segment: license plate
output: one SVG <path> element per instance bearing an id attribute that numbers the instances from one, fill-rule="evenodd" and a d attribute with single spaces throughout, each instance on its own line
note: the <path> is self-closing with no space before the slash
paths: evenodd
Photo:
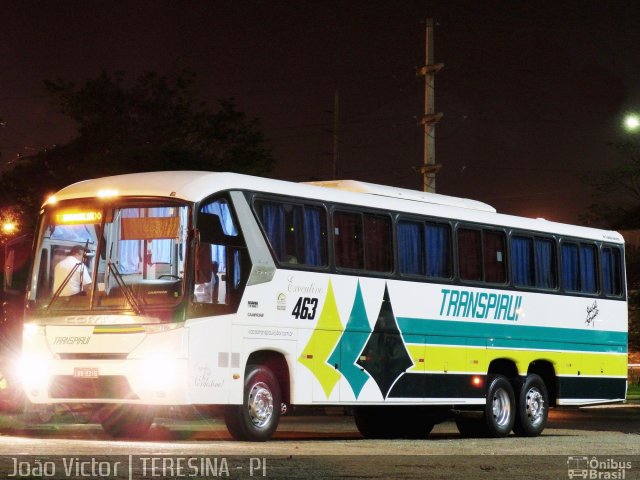
<path id="1" fill-rule="evenodd" d="M 99 378 L 99 369 L 96 367 L 75 367 L 74 370 L 74 377 L 79 378 Z"/>

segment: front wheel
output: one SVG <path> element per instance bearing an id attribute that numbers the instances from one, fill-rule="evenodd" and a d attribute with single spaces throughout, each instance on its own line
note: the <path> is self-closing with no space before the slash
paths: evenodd
<path id="1" fill-rule="evenodd" d="M 246 441 L 265 441 L 271 438 L 278 426 L 281 410 L 281 394 L 278 382 L 271 370 L 262 366 L 248 366 L 246 375 L 244 392 L 242 405 L 234 405 L 227 407 L 225 414 L 225 422 L 230 433 L 234 439 Z"/>
<path id="2" fill-rule="evenodd" d="M 530 437 L 538 436 L 544 429 L 546 425 L 548 414 L 548 407 L 549 403 L 547 390 L 544 382 L 541 377 L 536 374 L 531 374 L 526 377 L 519 394 L 516 418 L 513 429 L 515 434 L 519 436 Z"/>

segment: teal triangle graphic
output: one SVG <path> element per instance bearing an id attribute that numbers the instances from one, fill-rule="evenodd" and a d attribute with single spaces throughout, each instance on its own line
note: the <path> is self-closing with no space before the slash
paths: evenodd
<path id="1" fill-rule="evenodd" d="M 339 366 L 338 369 L 348 382 L 352 389 L 356 398 L 358 397 L 362 389 L 370 377 L 362 368 L 356 364 L 365 345 L 371 333 L 369 322 L 367 317 L 363 297 L 359 281 L 358 283 L 353 306 L 345 330 L 328 361 L 331 364 Z"/>

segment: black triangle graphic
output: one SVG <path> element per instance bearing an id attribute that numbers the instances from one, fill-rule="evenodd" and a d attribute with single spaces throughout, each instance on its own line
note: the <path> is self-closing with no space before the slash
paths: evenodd
<path id="1" fill-rule="evenodd" d="M 389 295 L 386 284 L 380 312 L 372 333 L 362 352 L 361 357 L 357 363 L 369 373 L 380 389 L 384 398 L 386 398 L 393 384 L 413 363 L 409 355 L 396 322 Z"/>

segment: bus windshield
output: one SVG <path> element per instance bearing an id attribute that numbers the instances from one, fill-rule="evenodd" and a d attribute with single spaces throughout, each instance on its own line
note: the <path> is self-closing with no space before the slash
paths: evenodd
<path id="1" fill-rule="evenodd" d="M 177 305 L 182 301 L 188 219 L 188 207 L 179 205 L 150 202 L 145 204 L 135 203 L 105 207 L 88 203 L 60 203 L 48 208 L 41 217 L 38 235 L 33 278 L 28 297 L 44 312 L 57 312 L 64 310 L 128 311 L 140 315 L 153 315 L 160 310 Z"/>

